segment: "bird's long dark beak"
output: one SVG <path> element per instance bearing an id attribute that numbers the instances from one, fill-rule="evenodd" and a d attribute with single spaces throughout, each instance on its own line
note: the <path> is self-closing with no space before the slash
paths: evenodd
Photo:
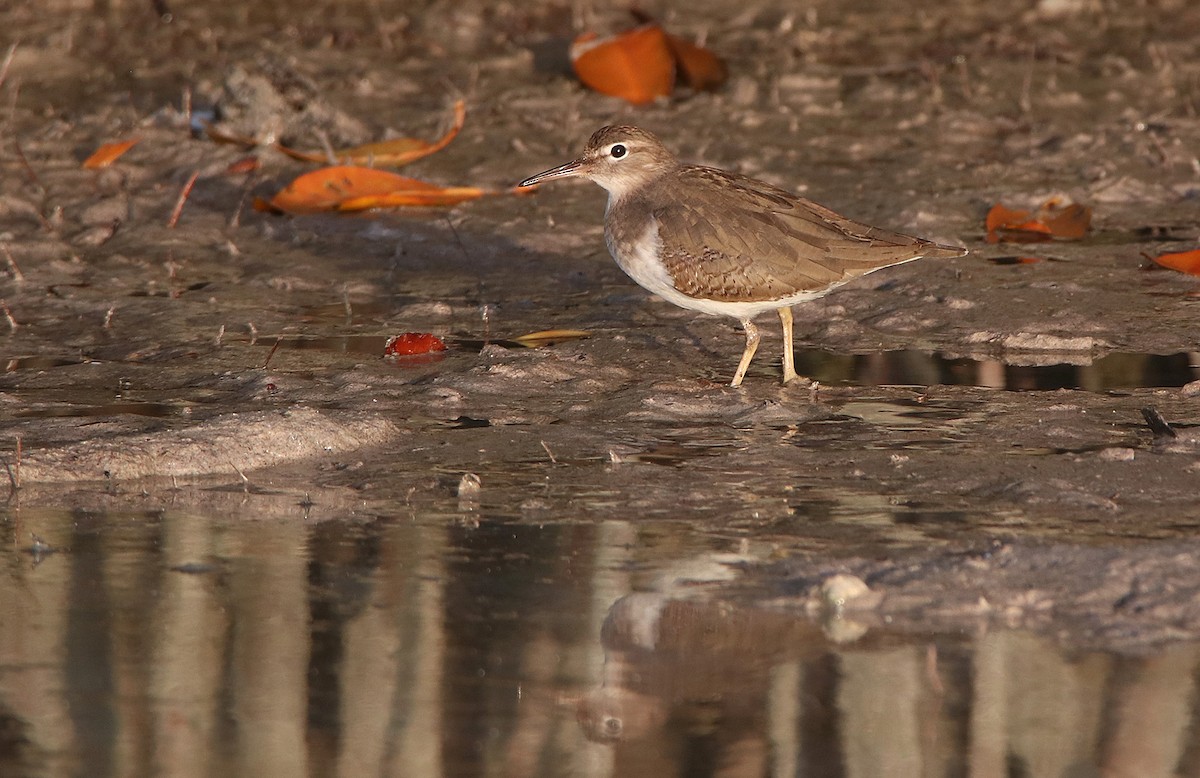
<path id="1" fill-rule="evenodd" d="M 526 179 L 519 184 L 520 188 L 531 186 L 555 179 L 580 176 L 584 174 L 584 168 L 587 160 L 580 158 L 537 174 Z"/>

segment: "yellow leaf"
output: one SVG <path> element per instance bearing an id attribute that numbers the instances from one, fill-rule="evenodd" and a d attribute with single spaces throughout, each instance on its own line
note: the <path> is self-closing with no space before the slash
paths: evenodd
<path id="1" fill-rule="evenodd" d="M 327 162 L 344 165 L 362 165 L 399 167 L 434 153 L 448 146 L 462 129 L 466 116 L 465 103 L 460 99 L 456 104 L 454 124 L 442 138 L 432 142 L 411 138 L 402 138 L 372 143 L 335 151 L 331 161 L 328 154 L 321 152 L 304 152 L 276 144 L 279 151 L 298 160 L 318 163 Z"/>
<path id="2" fill-rule="evenodd" d="M 570 329 L 551 329 L 526 334 L 513 338 L 513 341 L 530 348 L 536 348 L 570 340 L 590 337 L 591 333 L 587 331 Z"/>

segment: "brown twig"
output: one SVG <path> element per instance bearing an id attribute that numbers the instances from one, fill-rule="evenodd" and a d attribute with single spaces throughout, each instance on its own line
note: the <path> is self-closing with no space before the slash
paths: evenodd
<path id="1" fill-rule="evenodd" d="M 19 43 L 12 43 L 8 49 L 7 53 L 3 62 L 0 66 L 0 88 L 2 88 L 7 78 L 8 73 Z"/>
<path id="2" fill-rule="evenodd" d="M 20 283 L 24 281 L 24 276 L 16 262 L 7 244 L 0 244 L 13 277 L 14 281 Z"/>
<path id="3" fill-rule="evenodd" d="M 248 494 L 250 490 L 250 480 L 242 470 L 235 464 L 231 461 L 227 461 L 230 465 L 237 473 L 242 481 L 243 487 L 243 491 Z"/>
<path id="4" fill-rule="evenodd" d="M 263 365 L 264 370 L 268 367 L 271 360 L 282 343 L 283 339 L 282 336 L 277 338 L 276 342 L 271 349 Z"/>
<path id="5" fill-rule="evenodd" d="M 191 126 L 193 109 L 192 106 L 192 93 L 190 85 L 186 85 L 183 89 L 181 102 L 182 112 L 185 118 L 186 126 L 190 132 Z"/>
<path id="6" fill-rule="evenodd" d="M 15 461 L 11 467 L 6 461 L 5 466 L 9 476 L 10 482 L 10 494 L 15 492 L 20 489 L 21 485 L 22 439 L 22 434 L 16 434 Z"/>
<path id="7" fill-rule="evenodd" d="M 14 318 L 6 301 L 0 299 L 0 307 L 10 327 L 11 331 L 15 332 L 20 326 Z"/>
<path id="8" fill-rule="evenodd" d="M 39 178 L 25 156 L 18 142 L 14 137 L 13 142 L 14 148 L 20 162 L 27 173 L 29 178 L 29 182 L 34 184 L 44 191 L 45 191 Z"/>
<path id="9" fill-rule="evenodd" d="M 182 210 L 187 199 L 190 194 L 199 174 L 199 170 L 195 170 L 192 174 L 184 186 L 180 194 L 167 225 L 167 229 L 173 229 L 177 224 L 181 215 Z"/>

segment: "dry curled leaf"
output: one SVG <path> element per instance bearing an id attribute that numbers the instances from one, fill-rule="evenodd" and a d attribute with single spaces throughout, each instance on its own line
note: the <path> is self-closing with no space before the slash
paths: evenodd
<path id="1" fill-rule="evenodd" d="M 591 333 L 587 331 L 570 329 L 552 329 L 529 333 L 513 338 L 513 341 L 529 348 L 536 348 L 574 339 L 589 338 Z"/>
<path id="2" fill-rule="evenodd" d="M 449 145 L 460 132 L 465 122 L 466 112 L 464 101 L 460 100 L 455 103 L 454 125 L 439 139 L 431 142 L 412 138 L 401 138 L 366 144 L 333 152 L 331 160 L 329 154 L 322 152 L 304 152 L 291 149 L 280 144 L 274 144 L 278 150 L 291 157 L 302 161 L 348 165 L 363 165 L 399 167 L 437 152 Z"/>
<path id="3" fill-rule="evenodd" d="M 1161 266 L 1181 272 L 1193 275 L 1200 275 L 1200 249 L 1187 251 L 1168 253 L 1152 257 L 1152 261 Z"/>
<path id="4" fill-rule="evenodd" d="M 624 33 L 606 38 L 600 38 L 594 34 L 586 33 L 578 37 L 571 46 L 570 55 L 575 72 L 584 84 L 595 91 L 624 99 L 636 105 L 645 104 L 671 93 L 675 76 L 675 61 L 662 28 L 655 24 L 647 24 Z"/>
<path id="5" fill-rule="evenodd" d="M 723 61 L 710 50 L 692 43 L 678 36 L 668 34 L 666 38 L 676 63 L 678 74 L 689 87 L 698 91 L 709 91 L 717 88 L 726 80 L 727 72 Z"/>
<path id="6" fill-rule="evenodd" d="M 334 166 L 316 170 L 299 176 L 270 200 L 256 200 L 255 209 L 299 214 L 339 211 L 355 211 L 384 207 L 415 206 L 448 206 L 483 196 L 487 191 L 476 187 L 444 187 L 373 168 L 354 166 Z"/>
<path id="7" fill-rule="evenodd" d="M 103 144 L 83 162 L 82 167 L 86 169 L 100 169 L 108 166 L 139 142 L 141 138 L 134 138 L 126 141 L 112 142 Z"/>
<path id="8" fill-rule="evenodd" d="M 624 33 L 603 38 L 591 33 L 581 34 L 571 46 L 570 57 L 576 74 L 585 85 L 596 91 L 621 98 L 636 105 L 646 104 L 657 98 L 669 95 L 678 80 L 695 90 L 711 90 L 721 85 L 726 79 L 725 64 L 710 50 L 664 31 L 661 26 L 642 14 L 634 13 L 644 24 Z"/>
<path id="9" fill-rule="evenodd" d="M 1064 203 L 1060 198 L 1051 198 L 1041 205 L 1035 214 L 1029 211 L 1011 209 L 1001 204 L 994 205 L 986 216 L 987 243 L 1007 242 L 1041 242 L 1055 239 L 1074 240 L 1083 238 L 1090 227 L 1092 208 L 1075 203 Z"/>

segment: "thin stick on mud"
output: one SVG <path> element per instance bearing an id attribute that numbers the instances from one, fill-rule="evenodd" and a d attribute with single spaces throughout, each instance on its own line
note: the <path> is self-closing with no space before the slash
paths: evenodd
<path id="1" fill-rule="evenodd" d="M 0 300 L 0 307 L 10 327 L 10 330 L 14 332 L 19 329 L 20 326 L 13 316 L 9 307 L 5 300 Z"/>
<path id="2" fill-rule="evenodd" d="M 462 241 L 454 224 L 450 217 L 447 214 L 444 218 L 458 246 L 466 259 L 470 260 L 471 258 L 470 254 Z"/>
<path id="3" fill-rule="evenodd" d="M 0 244 L 12 275 L 15 282 L 20 283 L 24 282 L 24 276 L 16 262 L 7 244 Z"/>
<path id="4" fill-rule="evenodd" d="M 192 92 L 190 86 L 185 85 L 182 92 L 182 97 L 181 104 L 187 127 L 191 128 L 192 118 Z"/>
<path id="5" fill-rule="evenodd" d="M 327 134 L 322 131 L 317 134 L 323 150 L 326 155 L 326 159 L 330 165 L 334 165 L 338 164 L 337 156 L 333 146 Z"/>
<path id="6" fill-rule="evenodd" d="M 13 145 L 19 160 L 21 164 L 28 176 L 29 182 L 35 185 L 44 192 L 46 191 L 37 174 L 29 163 L 20 146 L 18 141 L 14 136 Z M 45 215 L 41 216 L 45 221 Z"/>
<path id="7" fill-rule="evenodd" d="M 230 466 L 234 469 L 241 479 L 243 484 L 243 490 L 247 493 L 249 492 L 250 480 L 241 469 L 236 466 L 232 461 L 229 461 Z"/>
<path id="8" fill-rule="evenodd" d="M 11 132 L 11 126 L 15 123 L 16 109 L 20 93 L 21 82 L 19 78 L 14 80 L 12 87 L 9 90 L 11 94 L 7 108 L 7 122 L 10 129 L 7 131 Z"/>
<path id="9" fill-rule="evenodd" d="M 19 43 L 12 43 L 9 48 L 2 64 L 0 64 L 0 88 L 2 88 L 7 78 L 8 73 Z"/>
<path id="10" fill-rule="evenodd" d="M 19 490 L 21 485 L 21 472 L 20 474 L 22 455 L 22 435 L 16 434 L 15 461 L 12 465 L 5 461 L 5 466 L 10 482 L 10 496 Z"/>
<path id="11" fill-rule="evenodd" d="M 181 215 L 184 205 L 187 200 L 198 177 L 199 170 L 195 170 L 192 174 L 184 186 L 180 194 L 171 216 L 167 224 L 167 229 L 173 229 L 177 224 Z"/>
<path id="12" fill-rule="evenodd" d="M 1037 53 L 1035 46 L 1030 53 L 1029 62 L 1022 81 L 1020 93 L 1018 99 L 1018 105 L 1023 115 L 1028 116 L 1032 111 L 1032 98 L 1031 96 Z"/>
<path id="13" fill-rule="evenodd" d="M 282 343 L 283 338 L 279 336 L 271 349 L 262 367 L 264 370 L 268 367 L 271 360 Z"/>
<path id="14" fill-rule="evenodd" d="M 247 185 L 243 187 L 242 193 L 241 197 L 233 214 L 228 221 L 229 228 L 234 229 L 239 228 L 241 216 L 251 190 L 250 182 L 253 182 L 254 176 L 248 177 Z"/>

